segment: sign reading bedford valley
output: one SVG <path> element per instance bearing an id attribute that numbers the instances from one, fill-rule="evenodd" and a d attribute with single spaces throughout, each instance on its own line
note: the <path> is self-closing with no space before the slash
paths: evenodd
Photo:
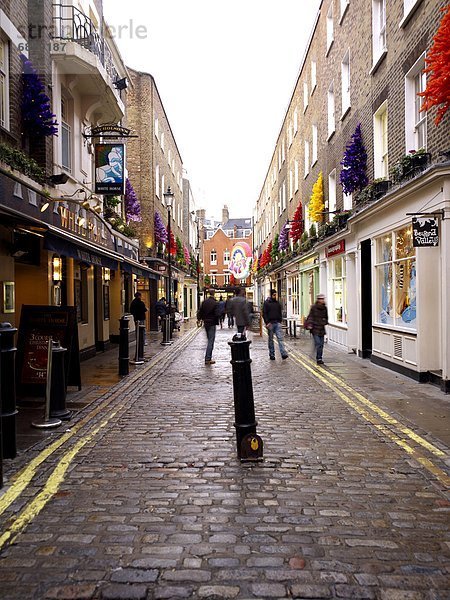
<path id="1" fill-rule="evenodd" d="M 413 235 L 413 247 L 437 247 L 439 244 L 439 223 L 437 217 L 428 216 L 426 217 L 413 217 L 412 221 Z"/>

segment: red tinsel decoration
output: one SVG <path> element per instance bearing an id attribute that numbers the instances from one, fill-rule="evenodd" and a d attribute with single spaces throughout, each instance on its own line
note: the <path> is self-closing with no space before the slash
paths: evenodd
<path id="1" fill-rule="evenodd" d="M 435 125 L 438 125 L 450 107 L 450 4 L 440 9 L 445 13 L 442 19 L 439 27 L 433 39 L 433 44 L 426 59 L 426 67 L 424 71 L 428 76 L 425 92 L 418 94 L 425 99 L 420 111 L 425 111 L 435 106 L 439 106 L 435 120 Z"/>
<path id="2" fill-rule="evenodd" d="M 298 242 L 303 233 L 303 209 L 301 200 L 300 200 L 293 218 L 292 226 L 290 232 L 290 237 L 294 243 Z"/>

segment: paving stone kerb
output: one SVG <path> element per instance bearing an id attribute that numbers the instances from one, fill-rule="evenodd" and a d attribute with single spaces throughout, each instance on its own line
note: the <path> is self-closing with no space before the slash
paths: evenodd
<path id="1" fill-rule="evenodd" d="M 404 452 L 349 408 L 344 402 L 292 359 L 269 361 L 265 339 L 255 337 L 251 347 L 253 383 L 258 431 L 265 443 L 265 459 L 261 464 L 240 464 L 236 457 L 232 385 L 228 330 L 217 331 L 214 366 L 204 366 L 205 337 L 201 332 L 155 382 L 144 373 L 133 389 L 135 401 L 79 452 L 59 491 L 16 541 L 0 555 L 1 598 L 288 598 L 448 598 L 450 553 L 449 517 L 450 504 L 432 478 Z M 36 481 L 25 500 L 37 492 L 40 481 Z M 19 499 L 15 510 L 22 508 L 25 499 Z"/>

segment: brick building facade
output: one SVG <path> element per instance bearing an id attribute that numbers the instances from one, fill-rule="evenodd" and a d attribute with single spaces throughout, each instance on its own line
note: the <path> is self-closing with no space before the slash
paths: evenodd
<path id="1" fill-rule="evenodd" d="M 424 89 L 426 77 L 422 74 L 425 57 L 440 23 L 445 2 L 436 0 L 322 0 L 321 5 L 256 207 L 255 216 L 255 246 L 260 254 L 293 217 L 300 201 L 303 207 L 304 230 L 308 232 L 277 261 L 258 271 L 258 293 L 262 299 L 270 286 L 277 286 L 284 305 L 287 318 L 302 321 L 319 291 L 327 294 L 330 313 L 329 339 L 372 360 L 424 380 L 433 379 L 437 373 L 442 386 L 447 390 L 450 374 L 448 322 L 449 292 L 444 270 L 435 268 L 438 253 L 446 265 L 449 245 L 448 219 L 441 219 L 440 251 L 434 248 L 411 249 L 406 242 L 412 236 L 411 213 L 447 211 L 448 207 L 449 165 L 445 154 L 450 136 L 450 118 L 448 113 L 438 127 L 434 125 L 435 109 L 420 114 L 417 92 Z M 359 124 L 367 157 L 368 187 L 345 196 L 340 181 L 343 156 Z M 323 177 L 324 207 L 319 222 L 312 223 L 308 208 L 314 185 L 322 173 Z M 439 344 L 429 345 L 425 329 L 433 314 L 441 315 Z M 423 165 L 402 175 L 400 162 L 412 162 L 410 151 L 426 151 Z M 431 268 L 438 296 L 432 298 L 426 293 Z M 382 243 L 384 237 L 394 249 L 393 253 Z"/>

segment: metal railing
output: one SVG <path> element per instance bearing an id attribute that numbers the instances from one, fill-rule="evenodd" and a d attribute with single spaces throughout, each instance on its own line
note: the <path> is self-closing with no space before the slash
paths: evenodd
<path id="1" fill-rule="evenodd" d="M 72 41 L 77 43 L 94 54 L 98 58 L 113 82 L 120 78 L 114 65 L 112 54 L 106 41 L 97 30 L 92 20 L 76 7 L 59 4 L 53 4 L 53 39 Z"/>

